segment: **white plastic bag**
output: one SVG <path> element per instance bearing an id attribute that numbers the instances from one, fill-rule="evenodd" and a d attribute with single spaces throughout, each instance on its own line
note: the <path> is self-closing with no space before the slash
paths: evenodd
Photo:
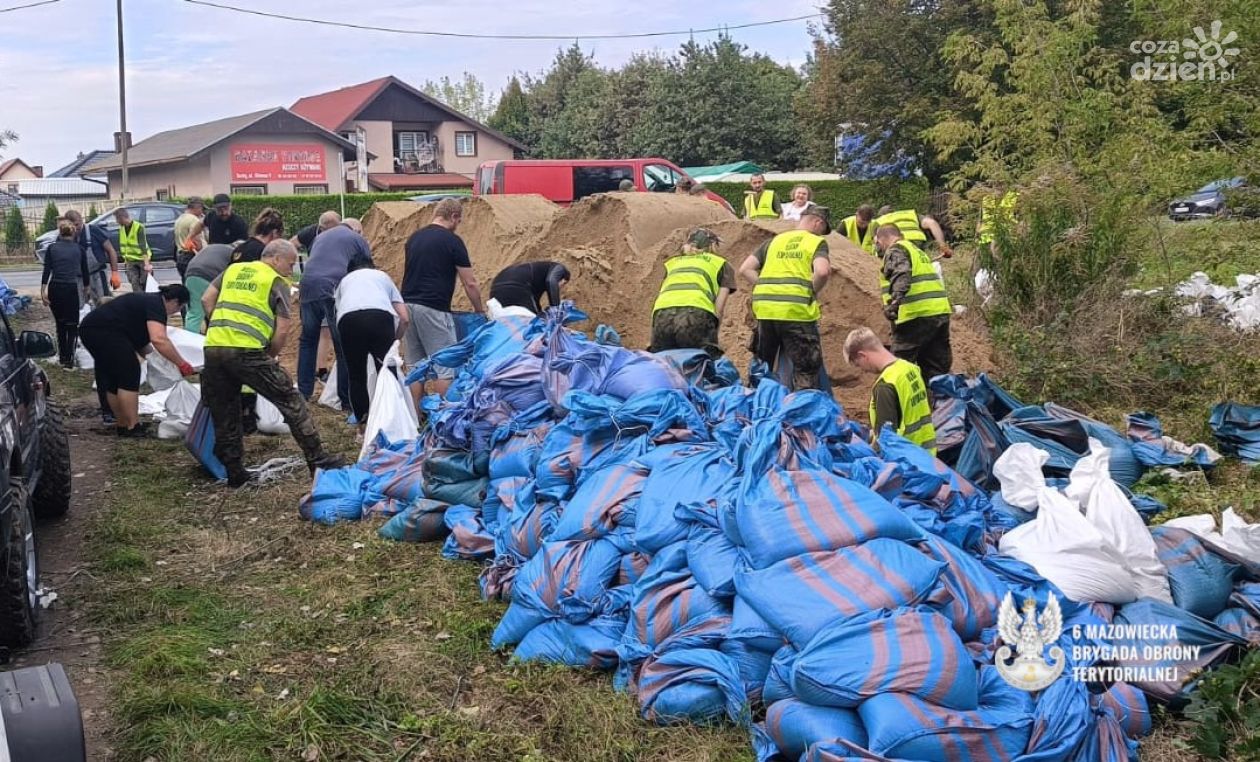
<path id="1" fill-rule="evenodd" d="M 160 289 L 160 285 L 151 272 L 147 275 L 145 291 L 148 293 L 157 293 Z"/>
<path id="2" fill-rule="evenodd" d="M 1082 602 L 1128 603 L 1137 599 L 1139 591 L 1120 553 L 1080 511 L 1072 501 L 1054 489 L 1043 487 L 1038 493 L 1038 511 L 1034 519 L 1006 533 L 1000 541 L 1000 552 L 1032 565 L 1038 573 L 1055 584 L 1071 600 Z"/>
<path id="3" fill-rule="evenodd" d="M 94 358 L 86 349 L 81 342 L 76 343 L 75 358 L 76 366 L 81 369 L 86 370 L 94 370 Z"/>
<path id="4" fill-rule="evenodd" d="M 1028 443 L 1014 443 L 995 462 L 993 472 L 1000 482 L 1002 499 L 1008 504 L 1029 512 L 1035 511 L 1038 506 L 1039 494 L 1047 485 L 1041 468 L 1049 459 L 1048 453 Z"/>
<path id="5" fill-rule="evenodd" d="M 376 363 L 373 357 L 369 354 L 366 360 L 367 371 L 366 382 L 369 398 L 369 408 L 374 397 L 377 377 Z M 382 362 L 383 366 L 401 368 L 404 364 L 401 357 L 400 342 L 396 340 L 386 354 Z"/>
<path id="6" fill-rule="evenodd" d="M 1110 450 L 1091 437 L 1089 454 L 1078 461 L 1071 470 L 1069 485 L 1065 489 L 1065 495 L 1083 505 L 1086 518 L 1119 553 L 1132 576 L 1139 597 L 1156 599 L 1168 603 L 1173 603 L 1166 568 L 1158 557 L 1158 548 L 1143 520 L 1119 486 L 1112 480 L 1109 472 Z"/>
<path id="7" fill-rule="evenodd" d="M 258 432 L 269 435 L 288 435 L 290 430 L 279 409 L 262 395 L 258 395 L 256 408 Z"/>
<path id="8" fill-rule="evenodd" d="M 339 398 L 337 394 L 337 375 L 338 369 L 335 361 L 329 369 L 328 375 L 317 403 L 335 410 L 342 410 Z"/>
<path id="9" fill-rule="evenodd" d="M 148 394 L 139 396 L 138 401 L 138 414 L 143 415 L 155 416 L 160 419 L 165 418 L 165 408 L 166 402 L 174 386 Z"/>
<path id="10" fill-rule="evenodd" d="M 180 355 L 196 370 L 201 370 L 204 366 L 204 352 L 205 336 L 179 328 L 168 328 L 167 333 L 168 337 Z M 169 388 L 183 378 L 177 366 L 153 350 L 146 358 L 147 374 L 145 379 L 153 390 L 158 391 Z"/>
<path id="11" fill-rule="evenodd" d="M 1210 514 L 1201 514 L 1177 518 L 1166 522 L 1165 526 L 1175 527 L 1185 529 L 1222 548 L 1246 558 L 1260 558 L 1260 524 L 1247 524 L 1231 507 L 1224 510 L 1221 519 L 1221 531 L 1217 533 L 1215 518 Z"/>
<path id="12" fill-rule="evenodd" d="M 158 438 L 163 439 L 182 439 L 187 432 L 201 397 L 199 386 L 182 379 L 165 392 L 166 396 L 163 413 L 163 419 L 158 427 Z"/>
<path id="13" fill-rule="evenodd" d="M 383 434 L 387 440 L 394 442 L 415 439 L 418 434 L 418 418 L 410 395 L 398 378 L 395 366 L 387 366 L 377 378 L 374 400 L 371 405 L 365 429 L 364 439 L 359 458 L 361 460 L 366 457 L 373 442 L 379 434 Z"/>
<path id="14" fill-rule="evenodd" d="M 497 320 L 504 317 L 518 317 L 531 318 L 535 317 L 533 312 L 525 308 L 517 306 L 512 306 L 504 307 L 497 299 L 491 298 L 486 303 L 486 313 L 489 320 Z"/>

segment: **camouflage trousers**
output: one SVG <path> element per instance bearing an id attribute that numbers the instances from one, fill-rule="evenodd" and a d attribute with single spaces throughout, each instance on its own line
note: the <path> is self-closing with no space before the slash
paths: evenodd
<path id="1" fill-rule="evenodd" d="M 229 474 L 243 470 L 242 411 L 242 387 L 247 385 L 278 408 L 309 464 L 321 459 L 325 454 L 316 426 L 305 401 L 295 387 L 292 380 L 276 360 L 263 351 L 208 346 L 205 350 L 205 365 L 201 377 L 203 399 L 210 412 L 215 428 L 215 454 L 228 470 Z"/>
<path id="2" fill-rule="evenodd" d="M 710 312 L 700 309 L 688 307 L 673 307 L 659 310 L 653 314 L 650 351 L 656 352 L 677 349 L 699 349 L 705 351 L 714 359 L 720 358 L 724 353 L 718 345 L 718 318 Z"/>
<path id="3" fill-rule="evenodd" d="M 769 320 L 759 320 L 756 355 L 775 370 L 781 354 L 791 361 L 793 368 L 792 390 L 797 390 L 817 388 L 819 383 L 819 372 L 822 366 L 822 347 L 817 322 L 804 322 Z"/>

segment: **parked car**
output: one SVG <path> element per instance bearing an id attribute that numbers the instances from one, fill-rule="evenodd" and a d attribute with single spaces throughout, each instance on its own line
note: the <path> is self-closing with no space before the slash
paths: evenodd
<path id="1" fill-rule="evenodd" d="M 473 195 L 511 194 L 539 194 L 558 204 L 567 205 L 592 194 L 618 191 L 622 180 L 632 180 L 637 191 L 671 193 L 682 180 L 692 180 L 684 171 L 668 160 L 657 158 L 634 158 L 607 160 L 505 160 L 485 162 L 479 166 L 474 182 Z M 706 191 L 705 197 L 735 214 L 727 200 L 712 191 Z"/>
<path id="2" fill-rule="evenodd" d="M 1176 221 L 1214 217 L 1228 213 L 1226 202 L 1226 195 L 1228 191 L 1242 188 L 1246 185 L 1243 177 L 1235 177 L 1211 182 L 1189 195 L 1175 199 L 1169 205 L 1169 217 Z"/>
<path id="3" fill-rule="evenodd" d="M 3 491 L 0 495 L 0 643 L 0 647 L 11 648 L 27 645 L 34 636 L 40 586 L 35 520 L 63 516 L 70 508 L 71 469 L 69 445 L 60 407 L 51 398 L 51 387 L 47 375 L 33 360 L 56 354 L 52 337 L 42 332 L 24 331 L 15 338 L 7 318 L 0 314 L 0 457 Z"/>
<path id="4" fill-rule="evenodd" d="M 173 259 L 175 250 L 174 231 L 175 220 L 183 213 L 184 207 L 180 205 L 160 202 L 142 202 L 123 205 L 130 213 L 133 220 L 140 222 L 145 226 L 146 237 L 153 254 L 152 259 L 156 261 Z M 114 216 L 115 208 L 88 222 L 92 225 L 98 226 L 108 233 L 117 251 L 118 244 L 118 225 Z M 49 231 L 36 238 L 36 258 L 41 264 L 48 248 L 57 238 L 57 231 Z"/>
<path id="5" fill-rule="evenodd" d="M 458 192 L 448 192 L 424 194 L 413 196 L 408 198 L 409 201 L 420 203 L 433 203 L 451 198 L 458 199 L 464 199 L 470 197 L 471 191 L 460 191 Z"/>

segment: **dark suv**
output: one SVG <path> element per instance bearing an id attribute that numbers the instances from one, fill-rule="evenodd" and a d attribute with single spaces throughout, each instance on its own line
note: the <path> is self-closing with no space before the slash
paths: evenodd
<path id="1" fill-rule="evenodd" d="M 68 440 L 60 408 L 51 398 L 49 378 L 33 359 L 55 355 L 53 340 L 46 332 L 24 331 L 15 338 L 7 317 L 0 313 L 0 459 L 3 490 L 0 494 L 0 647 L 11 648 L 28 644 L 34 637 L 40 582 L 34 521 L 62 516 L 69 510 L 71 491 L 71 466 Z"/>
<path id="2" fill-rule="evenodd" d="M 175 250 L 174 231 L 174 223 L 186 208 L 178 204 L 155 202 L 142 202 L 124 205 L 134 220 L 143 224 L 154 261 L 173 259 Z M 114 216 L 115 208 L 87 223 L 105 231 L 110 237 L 116 251 L 118 246 L 118 225 Z M 36 258 L 42 264 L 45 252 L 58 237 L 57 231 L 50 231 L 36 237 Z"/>

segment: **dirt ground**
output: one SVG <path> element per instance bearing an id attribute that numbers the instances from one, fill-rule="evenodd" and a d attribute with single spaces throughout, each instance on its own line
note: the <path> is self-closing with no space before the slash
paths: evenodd
<path id="1" fill-rule="evenodd" d="M 497 271 L 515 262 L 544 259 L 563 262 L 574 275 L 564 294 L 592 317 L 586 331 L 603 322 L 617 329 L 627 347 L 645 349 L 650 342 L 650 309 L 664 277 L 663 261 L 679 251 L 690 230 L 703 225 L 723 239 L 718 251 L 736 268 L 773 234 L 792 228 L 790 223 L 752 223 L 732 218 L 723 208 L 706 200 L 669 194 L 613 194 L 594 195 L 563 209 L 538 196 L 490 196 L 468 200 L 458 234 L 464 239 L 484 294 Z M 834 233 L 828 237 L 833 276 L 821 298 L 823 316 L 820 325 L 825 360 L 838 400 L 854 415 L 864 418 L 872 377 L 846 366 L 840 350 L 849 331 L 865 324 L 888 338 L 889 326 L 879 305 L 878 260 Z M 403 274 L 405 242 L 412 232 L 431 222 L 433 205 L 393 202 L 376 204 L 364 219 L 365 232 L 379 266 L 400 281 Z M 748 286 L 742 282 L 727 304 L 719 342 L 739 370 L 746 371 L 751 358 L 749 343 L 753 327 Z M 991 348 L 984 327 L 969 320 L 955 320 L 952 333 L 956 372 L 975 372 L 992 368 Z M 459 287 L 453 305 L 456 310 L 471 308 Z"/>

